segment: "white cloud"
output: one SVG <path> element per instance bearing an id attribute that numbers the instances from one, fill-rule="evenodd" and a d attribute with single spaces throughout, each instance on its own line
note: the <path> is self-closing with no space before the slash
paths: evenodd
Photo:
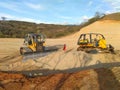
<path id="1" fill-rule="evenodd" d="M 31 22 L 40 23 L 42 21 L 30 18 L 22 17 L 17 17 L 16 20 L 20 21 L 24 21 Z"/>
<path id="2" fill-rule="evenodd" d="M 116 2 L 120 2 L 120 0 L 104 0 L 108 2 L 114 2 L 112 3 Z"/>
<path id="3" fill-rule="evenodd" d="M 9 14 L 4 13 L 0 13 L 0 17 L 6 17 L 7 20 L 12 20 L 25 21 L 30 22 L 41 23 L 42 21 L 31 18 L 23 17 L 14 16 Z"/>
<path id="4" fill-rule="evenodd" d="M 78 22 L 79 24 L 83 22 L 87 22 L 91 17 L 92 19 L 92 16 L 89 16 L 85 15 L 78 19 L 80 21 Z"/>
<path id="5" fill-rule="evenodd" d="M 8 3 L 0 2 L 0 7 L 6 8 L 13 11 L 19 12 L 23 12 L 23 11 L 19 9 L 18 4 L 19 3 L 12 3 L 14 2 Z"/>
<path id="6" fill-rule="evenodd" d="M 120 11 L 120 0 L 103 0 L 105 1 L 109 3 L 110 3 L 110 4 L 114 10 L 115 11 Z"/>
<path id="7" fill-rule="evenodd" d="M 61 3 L 64 3 L 64 0 L 57 0 Z"/>
<path id="8" fill-rule="evenodd" d="M 105 14 L 110 14 L 112 12 L 110 11 L 106 11 Z"/>
<path id="9" fill-rule="evenodd" d="M 3 13 L 0 13 L 0 17 L 6 17 L 6 19 L 8 19 L 15 18 L 11 15 Z"/>
<path id="10" fill-rule="evenodd" d="M 42 10 L 46 8 L 44 7 L 40 4 L 27 3 L 24 4 L 31 8 L 37 10 Z"/>
<path id="11" fill-rule="evenodd" d="M 9 14 L 4 13 L 0 13 L 0 17 L 6 17 L 7 20 L 13 20 L 24 21 L 36 23 L 40 23 L 53 24 L 58 24 L 65 25 L 70 24 L 66 21 L 60 22 L 51 22 L 38 20 L 33 18 L 23 17 L 14 16 Z"/>
<path id="12" fill-rule="evenodd" d="M 59 18 L 66 19 L 72 19 L 72 17 L 66 16 L 59 16 Z"/>
<path id="13" fill-rule="evenodd" d="M 93 3 L 93 1 L 89 1 L 88 6 L 91 6 Z"/>
<path id="14" fill-rule="evenodd" d="M 113 10 L 109 10 L 105 12 L 105 14 L 109 14 L 117 12 Z"/>
<path id="15" fill-rule="evenodd" d="M 118 9 L 120 12 L 120 6 L 117 6 L 115 7 L 117 11 Z"/>
<path id="16" fill-rule="evenodd" d="M 82 19 L 85 20 L 87 20 L 91 18 L 87 16 L 83 16 Z"/>
<path id="17" fill-rule="evenodd" d="M 66 21 L 63 22 L 59 24 L 64 25 L 68 25 L 70 23 Z"/>

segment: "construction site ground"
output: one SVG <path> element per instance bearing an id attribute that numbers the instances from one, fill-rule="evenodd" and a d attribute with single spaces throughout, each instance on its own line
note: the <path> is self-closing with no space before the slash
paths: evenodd
<path id="1" fill-rule="evenodd" d="M 120 81 L 119 83 L 120 77 L 119 70 L 120 62 L 120 22 L 118 21 L 98 21 L 82 29 L 78 32 L 68 36 L 57 39 L 46 39 L 46 46 L 49 47 L 58 47 L 59 49 L 54 51 L 39 53 L 29 55 L 25 55 L 21 56 L 19 53 L 19 49 L 23 43 L 24 40 L 15 38 L 16 39 L 6 38 L 0 38 L 0 71 L 1 69 L 0 78 L 0 90 L 59 90 L 57 89 L 66 90 L 114 90 L 119 90 L 120 86 Z M 80 51 L 76 51 L 78 46 L 77 45 L 77 41 L 81 33 L 87 33 L 89 32 L 100 33 L 104 35 L 106 38 L 108 44 L 112 44 L 114 46 L 115 50 L 115 54 L 107 53 L 87 53 Z M 66 45 L 66 49 L 64 52 L 63 47 L 65 43 Z"/>

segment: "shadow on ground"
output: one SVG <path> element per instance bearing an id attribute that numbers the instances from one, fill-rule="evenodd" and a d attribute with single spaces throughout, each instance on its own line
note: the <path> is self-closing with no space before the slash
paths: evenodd
<path id="1" fill-rule="evenodd" d="M 119 79 L 115 75 L 112 70 L 113 67 L 119 68 L 120 64 L 119 62 L 115 63 L 107 63 L 95 65 L 89 66 L 88 67 L 76 68 L 62 71 L 58 70 L 44 70 L 42 71 L 40 70 L 16 72 L 0 72 L 0 90 L 120 90 L 120 86 Z M 37 75 L 41 75 L 40 74 L 45 76 L 39 76 Z M 34 75 L 32 78 L 32 74 Z M 31 77 L 30 75 L 31 73 Z M 12 74 L 13 73 L 15 74 Z"/>
<path id="2" fill-rule="evenodd" d="M 55 45 L 53 46 L 48 46 L 46 47 L 44 52 L 40 52 L 32 53 L 27 53 L 24 55 L 23 56 L 23 61 L 29 60 L 30 59 L 34 59 L 32 60 L 36 59 L 47 56 L 48 55 L 52 53 L 57 51 L 63 47 L 63 45 Z"/>
<path id="3" fill-rule="evenodd" d="M 118 76 L 114 76 L 116 75 L 111 71 L 111 69 L 106 68 L 102 68 L 100 69 L 95 69 L 96 74 L 97 72 L 99 86 L 100 90 L 120 90 L 120 83 L 117 79 Z M 120 78 L 120 75 L 119 76 Z"/>
<path id="4" fill-rule="evenodd" d="M 18 73 L 23 74 L 23 75 L 32 77 L 37 76 L 43 76 L 55 74 L 66 73 L 72 73 L 81 71 L 86 70 L 92 69 L 105 68 L 119 67 L 120 67 L 120 62 L 115 62 L 111 63 L 101 63 L 93 65 L 82 67 L 73 68 L 69 69 L 61 70 L 56 70 L 52 69 L 54 70 L 46 69 L 34 70 L 20 71 L 1 71 L 3 72 L 16 73 Z"/>

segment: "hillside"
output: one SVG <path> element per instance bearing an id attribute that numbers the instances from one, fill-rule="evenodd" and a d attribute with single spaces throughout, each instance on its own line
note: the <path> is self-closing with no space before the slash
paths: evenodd
<path id="1" fill-rule="evenodd" d="M 80 29 L 93 23 L 100 20 L 113 20 L 120 21 L 120 13 L 112 13 L 114 14 L 105 15 L 101 14 L 103 15 L 100 14 L 96 15 L 92 18 L 88 20 L 89 21 L 83 23 L 80 25 L 63 25 L 47 24 L 42 24 L 44 23 L 39 24 L 27 22 L 19 21 L 15 21 L 1 20 L 0 23 L 0 37 L 16 38 L 22 38 L 26 35 L 25 34 L 32 32 L 36 33 L 41 32 L 47 36 L 49 38 L 55 38 L 65 36 L 70 35 L 80 30 Z"/>
<path id="2" fill-rule="evenodd" d="M 80 27 L 79 29 L 79 26 L 75 25 L 62 25 L 46 24 L 39 24 L 27 22 L 19 21 L 0 21 L 0 37 L 7 37 L 18 38 L 22 38 L 26 35 L 25 34 L 29 33 L 34 32 L 34 33 L 41 32 L 47 36 L 48 38 L 52 38 L 57 37 L 68 35 L 77 31 L 79 31 Z"/>
<path id="3" fill-rule="evenodd" d="M 119 43 L 120 37 L 120 21 L 105 20 L 100 21 L 102 20 L 95 22 L 92 24 L 83 28 L 78 32 L 75 33 L 75 34 L 68 36 L 65 37 L 68 38 L 73 38 L 77 40 L 78 40 L 78 39 L 80 35 L 80 34 L 85 33 L 100 33 L 104 35 L 108 44 L 112 44 L 116 49 L 120 49 L 120 47 L 117 45 L 120 45 L 120 41 Z"/>
<path id="4" fill-rule="evenodd" d="M 120 21 L 120 12 L 116 13 L 114 13 L 106 15 L 101 19 L 103 20 L 113 20 Z"/>

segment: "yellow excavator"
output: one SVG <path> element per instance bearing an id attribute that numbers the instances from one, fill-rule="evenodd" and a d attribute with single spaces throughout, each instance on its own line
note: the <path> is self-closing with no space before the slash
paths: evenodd
<path id="1" fill-rule="evenodd" d="M 26 34 L 25 36 L 24 43 L 23 45 L 25 46 L 20 47 L 20 54 L 23 55 L 27 53 L 36 52 L 44 52 L 45 50 L 45 35 L 40 33 L 41 34 L 28 33 L 30 34 Z"/>
<path id="2" fill-rule="evenodd" d="M 114 48 L 111 44 L 107 45 L 105 38 L 102 34 L 98 33 L 84 33 L 86 34 L 81 34 L 78 40 L 77 46 L 78 44 L 79 46 L 77 49 L 77 51 L 84 51 L 88 53 L 94 50 L 96 50 L 98 52 L 104 52 L 108 53 L 106 52 L 110 53 L 108 52 L 114 53 Z"/>

